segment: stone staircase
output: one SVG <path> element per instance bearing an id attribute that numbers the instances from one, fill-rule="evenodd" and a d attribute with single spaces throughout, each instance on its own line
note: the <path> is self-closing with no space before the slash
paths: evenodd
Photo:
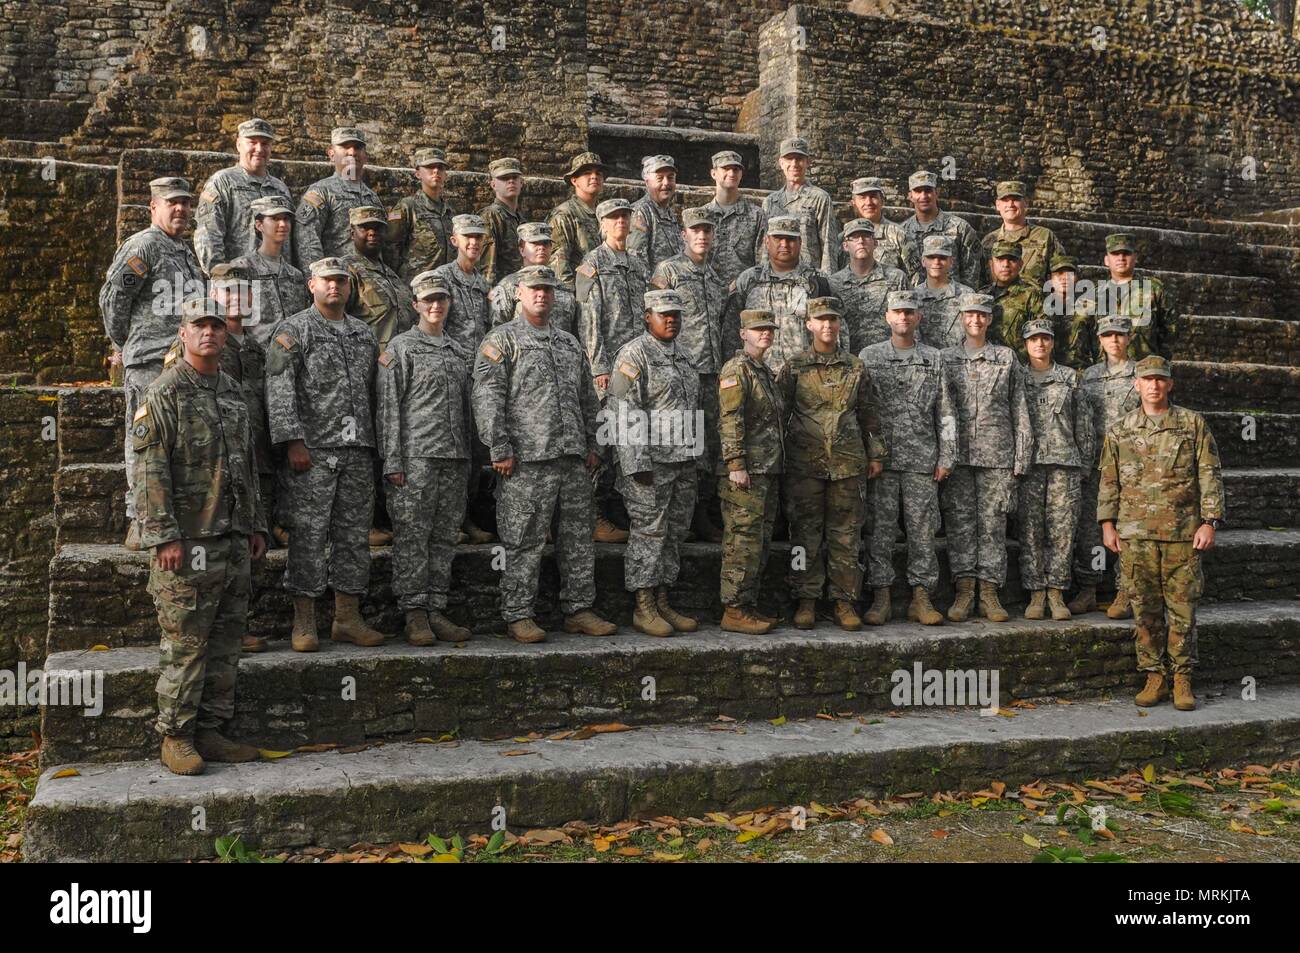
<path id="1" fill-rule="evenodd" d="M 279 588 L 286 553 L 273 550 L 255 572 L 250 628 L 277 640 L 271 653 L 243 658 L 234 734 L 273 750 L 337 746 L 250 765 L 212 766 L 201 778 L 174 778 L 157 764 L 154 733 L 157 625 L 147 593 L 148 556 L 122 550 L 121 396 L 107 387 L 66 389 L 59 394 L 59 469 L 55 478 L 58 551 L 50 566 L 48 674 L 103 672 L 103 711 L 92 718 L 73 705 L 42 709 L 42 777 L 27 816 L 26 855 L 33 860 L 168 860 L 212 856 L 215 836 L 237 833 L 258 849 L 418 839 L 430 832 L 485 832 L 499 807 L 514 830 L 580 819 L 599 824 L 637 815 L 690 814 L 870 793 L 978 788 L 995 779 L 1013 784 L 1042 776 L 1094 778 L 1132 765 L 1276 759 L 1300 749 L 1300 328 L 1293 320 L 1300 250 L 1289 226 L 1258 222 L 1200 222 L 1179 230 L 1133 227 L 1144 263 L 1158 265 L 1185 318 L 1175 401 L 1205 412 L 1224 458 L 1229 524 L 1206 559 L 1206 598 L 1200 622 L 1199 711 L 1135 710 L 1131 626 L 1094 613 L 1065 623 L 972 623 L 929 629 L 902 621 L 854 635 L 823 622 L 813 633 L 785 628 L 761 637 L 740 637 L 707 625 L 697 634 L 660 641 L 626 628 L 610 640 L 557 635 L 543 645 L 523 647 L 503 638 L 490 545 L 459 548 L 448 615 L 478 633 L 467 645 L 413 649 L 399 639 L 372 651 L 330 643 L 315 656 L 288 651 L 289 601 Z M 910 708 L 893 697 L 893 672 L 923 670 L 997 672 L 1003 717 L 984 717 L 971 708 Z M 711 623 L 718 618 L 718 546 L 688 543 L 674 602 Z M 597 546 L 598 610 L 629 624 L 631 601 L 622 588 L 622 546 Z M 1118 224 L 1062 217 L 1046 220 L 1082 263 L 1101 261 L 1102 240 Z M 388 631 L 400 630 L 390 588 L 390 552 L 377 548 L 364 611 Z M 557 630 L 557 572 L 548 555 L 543 568 L 540 618 Z M 787 608 L 781 576 L 785 549 L 777 544 L 766 586 L 770 609 Z M 1006 600 L 1023 605 L 1013 544 Z M 615 721 L 633 731 L 565 733 Z M 951 597 L 943 546 L 940 605 Z M 994 226 L 987 216 L 969 215 L 981 234 Z M 1083 277 L 1101 278 L 1102 270 L 1084 263 Z M 194 830 L 197 806 L 207 822 Z M 1243 679 L 1257 694 L 1243 699 Z"/>

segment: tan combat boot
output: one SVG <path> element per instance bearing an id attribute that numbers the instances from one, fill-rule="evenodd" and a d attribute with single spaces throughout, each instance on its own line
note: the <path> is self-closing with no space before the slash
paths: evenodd
<path id="1" fill-rule="evenodd" d="M 867 624 L 873 626 L 883 625 L 891 618 L 892 612 L 891 593 L 889 587 L 873 587 L 873 603 L 862 620 Z"/>
<path id="2" fill-rule="evenodd" d="M 657 588 L 655 602 L 659 616 L 666 621 L 678 632 L 696 632 L 700 626 L 697 619 L 678 612 L 670 606 L 668 595 L 669 591 L 668 586 L 662 585 Z"/>
<path id="3" fill-rule="evenodd" d="M 188 776 L 201 774 L 206 766 L 204 760 L 194 748 L 193 739 L 188 736 L 169 736 L 164 737 L 161 747 L 160 756 L 161 763 L 174 774 Z"/>
<path id="4" fill-rule="evenodd" d="M 627 541 L 629 535 L 627 531 L 620 529 L 614 524 L 603 516 L 598 516 L 592 536 L 593 541 L 607 543 L 623 543 Z"/>
<path id="5" fill-rule="evenodd" d="M 950 621 L 958 622 L 967 621 L 974 607 L 975 595 L 975 578 L 968 576 L 963 576 L 956 579 L 956 594 L 953 603 L 948 611 L 947 616 Z"/>
<path id="6" fill-rule="evenodd" d="M 424 609 L 414 609 L 405 611 L 405 634 L 408 644 L 415 646 L 426 646 L 433 645 L 436 640 L 433 632 L 430 627 L 429 615 Z"/>
<path id="7" fill-rule="evenodd" d="M 258 748 L 228 739 L 215 729 L 199 729 L 196 734 L 194 746 L 199 755 L 206 761 L 222 763 L 245 763 L 260 760 L 260 752 Z"/>
<path id="8" fill-rule="evenodd" d="M 291 636 L 291 644 L 294 651 L 303 652 L 314 652 L 320 649 L 315 614 L 315 597 L 302 595 L 293 595 L 294 618 Z"/>
<path id="9" fill-rule="evenodd" d="M 361 647 L 377 647 L 384 643 L 384 635 L 368 625 L 360 614 L 358 595 L 335 592 L 335 612 L 331 635 L 332 641 L 351 643 Z"/>
<path id="10" fill-rule="evenodd" d="M 943 624 L 944 616 L 936 610 L 932 604 L 927 589 L 923 586 L 914 586 L 913 591 L 913 597 L 907 612 L 908 619 L 928 626 Z"/>
<path id="11" fill-rule="evenodd" d="M 379 528 L 372 528 L 368 533 L 368 545 L 371 547 L 379 547 L 391 545 L 393 538 L 392 531 Z"/>
<path id="12" fill-rule="evenodd" d="M 1135 704 L 1141 707 L 1151 707 L 1169 698 L 1169 688 L 1163 673 L 1148 672 L 1145 687 L 1135 696 Z"/>
<path id="13" fill-rule="evenodd" d="M 721 622 L 721 628 L 725 631 L 735 632 L 745 634 L 764 634 L 772 630 L 772 624 L 757 615 L 751 607 L 741 606 L 726 606 Z"/>
<path id="14" fill-rule="evenodd" d="M 1190 673 L 1174 673 L 1173 682 L 1173 690 L 1174 706 L 1177 710 L 1184 711 L 1196 710 L 1197 704 L 1192 687 Z"/>
<path id="15" fill-rule="evenodd" d="M 857 631 L 861 629 L 862 621 L 851 601 L 844 600 L 836 600 L 833 608 L 834 616 L 838 625 L 845 631 Z"/>
<path id="16" fill-rule="evenodd" d="M 265 652 L 269 650 L 269 646 L 268 642 L 265 638 L 246 633 L 241 638 L 241 651 L 245 653 L 255 654 Z"/>
<path id="17" fill-rule="evenodd" d="M 438 610 L 429 610 L 428 615 L 429 625 L 438 640 L 448 642 L 464 642 L 472 639 L 472 633 L 470 629 L 455 624 Z"/>
<path id="18" fill-rule="evenodd" d="M 1067 604 L 1072 615 L 1080 615 L 1097 609 L 1096 592 L 1096 587 L 1091 585 L 1082 585 L 1074 599 Z"/>
<path id="19" fill-rule="evenodd" d="M 1132 617 L 1132 606 L 1128 595 L 1121 591 L 1116 593 L 1116 596 L 1106 611 L 1106 616 L 1111 619 L 1124 619 Z"/>
<path id="20" fill-rule="evenodd" d="M 1070 609 L 1064 602 L 1064 590 L 1052 588 L 1047 592 L 1048 604 L 1053 620 L 1058 621 L 1065 621 L 1071 619 L 1073 614 Z"/>
<path id="21" fill-rule="evenodd" d="M 493 534 L 486 531 L 477 526 L 470 517 L 466 517 L 463 522 L 461 532 L 465 535 L 466 541 L 472 544 L 480 544 L 492 542 L 494 538 Z"/>
<path id="22" fill-rule="evenodd" d="M 816 599 L 800 599 L 793 618 L 796 629 L 809 630 L 815 628 L 816 614 Z"/>
<path id="23" fill-rule="evenodd" d="M 761 621 L 768 623 L 771 627 L 775 628 L 782 620 L 780 616 L 771 616 L 764 613 L 756 606 L 751 606 L 747 608 L 755 617 Z"/>
<path id="24" fill-rule="evenodd" d="M 544 642 L 546 638 L 545 632 L 531 619 L 524 619 L 508 623 L 508 633 L 518 642 L 527 644 Z"/>
<path id="25" fill-rule="evenodd" d="M 633 618 L 634 628 L 648 635 L 659 637 L 668 637 L 674 634 L 674 627 L 659 615 L 654 590 L 647 588 L 635 591 L 636 606 Z"/>
<path id="26" fill-rule="evenodd" d="M 1041 620 L 1045 618 L 1045 610 L 1046 590 L 1033 590 L 1030 595 L 1032 595 L 1024 613 L 1024 618 L 1031 620 Z"/>
<path id="27" fill-rule="evenodd" d="M 565 617 L 564 628 L 566 632 L 582 634 L 597 637 L 613 636 L 617 631 L 617 625 L 604 619 L 589 608 L 578 611 Z"/>
<path id="28" fill-rule="evenodd" d="M 131 519 L 129 521 L 128 530 L 123 545 L 126 550 L 134 552 L 142 550 L 141 528 L 139 520 Z"/>
<path id="29" fill-rule="evenodd" d="M 1000 602 L 997 584 L 981 579 L 978 584 L 979 592 L 979 604 L 981 613 L 988 621 L 997 622 L 1004 622 L 1009 619 L 1009 615 Z"/>

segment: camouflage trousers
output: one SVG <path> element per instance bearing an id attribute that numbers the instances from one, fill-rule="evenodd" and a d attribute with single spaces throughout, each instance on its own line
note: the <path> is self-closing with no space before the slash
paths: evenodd
<path id="1" fill-rule="evenodd" d="M 451 571 L 459 531 L 465 516 L 470 462 L 464 459 L 411 458 L 404 461 L 405 484 L 401 487 L 387 484 L 386 503 L 394 534 L 392 561 L 392 587 L 400 608 L 407 610 L 423 609 L 441 611 L 446 608 Z"/>
<path id="2" fill-rule="evenodd" d="M 123 389 L 125 400 L 125 426 L 124 458 L 127 483 L 126 500 L 126 516 L 129 522 L 135 518 L 136 508 L 134 496 L 135 490 L 135 453 L 133 447 L 132 429 L 134 425 L 134 415 L 144 400 L 145 391 L 157 380 L 163 369 L 162 360 L 124 368 L 124 378 Z"/>
<path id="3" fill-rule="evenodd" d="M 791 567 L 788 579 L 792 597 L 798 599 L 819 599 L 829 577 L 829 599 L 853 601 L 859 597 L 862 581 L 862 568 L 859 556 L 859 541 L 865 513 L 866 480 L 864 475 L 834 480 L 789 473 L 784 476 L 782 489 L 792 544 Z"/>
<path id="4" fill-rule="evenodd" d="M 367 591 L 370 571 L 368 536 L 373 515 L 375 489 L 372 451 L 367 447 L 311 449 L 312 467 L 300 473 L 285 465 L 287 496 L 283 508 L 288 511 L 291 528 L 285 586 L 290 593 L 315 597 L 324 593 L 327 587 L 338 593 L 362 595 Z"/>
<path id="5" fill-rule="evenodd" d="M 907 576 L 909 585 L 933 589 L 938 583 L 939 566 L 935 548 L 935 535 L 939 518 L 938 486 L 932 472 L 922 473 L 885 470 L 869 486 L 870 502 L 874 527 L 868 546 L 869 583 L 872 588 L 889 587 L 894 581 L 893 551 L 898 533 L 900 509 L 905 527 L 907 546 Z"/>
<path id="6" fill-rule="evenodd" d="M 507 623 L 534 617 L 542 554 L 547 531 L 558 506 L 555 553 L 561 576 L 560 608 L 567 615 L 592 607 L 595 599 L 593 530 L 595 511 L 589 475 L 580 457 L 566 456 L 554 460 L 518 462 L 511 477 L 498 477 L 496 492 L 498 532 L 505 549 L 505 562 L 500 583 L 502 614 Z"/>
<path id="7" fill-rule="evenodd" d="M 224 536 L 184 541 L 181 567 L 173 572 L 159 568 L 156 554 L 152 557 L 148 590 L 153 597 L 161 630 L 160 673 L 156 688 L 159 710 L 156 730 L 163 735 L 192 735 L 196 729 L 219 728 L 234 715 L 235 686 L 242 636 L 246 630 L 250 592 L 250 557 L 247 538 L 237 533 Z"/>
<path id="8" fill-rule="evenodd" d="M 1124 539 L 1122 543 L 1124 553 L 1122 586 L 1131 598 L 1136 622 L 1135 636 L 1138 671 L 1190 673 L 1197 662 L 1196 628 L 1196 607 L 1203 589 L 1203 578 L 1200 553 L 1194 549 L 1191 541 L 1162 541 L 1142 539 Z"/>
<path id="9" fill-rule="evenodd" d="M 1050 588 L 1065 590 L 1071 585 L 1071 559 L 1081 500 L 1081 469 L 1077 467 L 1034 464 L 1020 482 L 1018 488 L 1018 520 L 1020 536 L 1020 572 L 1022 585 L 1026 590 L 1035 591 Z"/>
<path id="10" fill-rule="evenodd" d="M 759 589 L 770 551 L 772 535 L 779 507 L 779 474 L 751 474 L 749 488 L 740 488 L 727 477 L 717 478 L 717 491 L 720 498 L 723 527 L 720 586 L 721 601 L 724 606 L 753 607 L 757 605 Z"/>
<path id="11" fill-rule="evenodd" d="M 653 464 L 653 486 L 644 486 L 620 472 L 618 478 L 618 487 L 629 516 L 629 537 L 624 555 L 625 588 L 631 592 L 675 583 L 680 569 L 680 549 L 690 529 L 697 491 L 698 470 L 694 462 Z"/>
<path id="12" fill-rule="evenodd" d="M 1103 547 L 1100 525 L 1096 518 L 1099 487 L 1097 468 L 1088 468 L 1082 481 L 1080 515 L 1075 537 L 1074 552 L 1074 578 L 1080 586 L 1097 586 L 1103 581 L 1107 557 L 1113 560 L 1117 592 L 1121 588 L 1119 583 L 1122 573 L 1122 556 L 1111 554 Z"/>
<path id="13" fill-rule="evenodd" d="M 1011 508 L 1015 479 L 1010 469 L 977 467 L 958 465 L 945 482 L 940 496 L 952 578 L 971 576 L 1000 585 L 1005 582 L 1007 566 L 1006 539 L 1006 520 Z"/>

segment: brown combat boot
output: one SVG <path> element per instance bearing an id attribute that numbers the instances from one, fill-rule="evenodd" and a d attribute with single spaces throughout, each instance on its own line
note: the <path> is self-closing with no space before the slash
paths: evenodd
<path id="1" fill-rule="evenodd" d="M 139 520 L 131 519 L 129 521 L 128 530 L 123 545 L 126 550 L 134 552 L 142 550 L 141 528 Z"/>
<path id="2" fill-rule="evenodd" d="M 891 593 L 889 587 L 873 587 L 873 604 L 862 619 L 867 625 L 876 626 L 883 625 L 891 618 L 892 612 Z"/>
<path id="3" fill-rule="evenodd" d="M 669 589 L 667 585 L 662 585 L 657 588 L 655 602 L 658 614 L 678 632 L 696 632 L 700 626 L 697 619 L 678 612 L 672 608 L 669 602 Z"/>
<path id="4" fill-rule="evenodd" d="M 391 545 L 393 538 L 392 531 L 379 528 L 372 528 L 368 533 L 368 545 L 371 547 L 379 547 Z"/>
<path id="5" fill-rule="evenodd" d="M 1031 620 L 1043 620 L 1045 617 L 1045 610 L 1046 590 L 1033 590 L 1030 595 L 1032 595 L 1024 613 L 1024 618 Z"/>
<path id="6" fill-rule="evenodd" d="M 294 618 L 291 636 L 291 644 L 294 651 L 303 652 L 314 652 L 320 649 L 315 614 L 315 597 L 302 595 L 293 595 Z"/>
<path id="7" fill-rule="evenodd" d="M 1074 598 L 1068 604 L 1068 608 L 1073 615 L 1080 615 L 1097 609 L 1096 587 L 1091 585 L 1082 585 Z"/>
<path id="8" fill-rule="evenodd" d="M 956 594 L 953 603 L 948 611 L 947 616 L 950 621 L 958 622 L 967 621 L 974 607 L 975 595 L 975 578 L 968 576 L 963 576 L 956 579 Z"/>
<path id="9" fill-rule="evenodd" d="M 495 537 L 490 533 L 482 529 L 475 524 L 471 518 L 466 517 L 463 522 L 461 530 L 465 537 L 467 542 L 474 544 L 480 544 L 492 542 Z"/>
<path id="10" fill-rule="evenodd" d="M 176 775 L 191 776 L 203 773 L 206 766 L 204 760 L 195 749 L 192 736 L 172 736 L 163 737 L 160 754 L 161 763 Z"/>
<path id="11" fill-rule="evenodd" d="M 351 643 L 361 647 L 376 647 L 382 645 L 385 637 L 382 633 L 370 627 L 361 615 L 359 608 L 359 595 L 335 592 L 335 613 L 331 633 L 331 640 L 339 642 Z"/>
<path id="12" fill-rule="evenodd" d="M 605 543 L 625 543 L 629 536 L 628 532 L 619 528 L 603 516 L 598 516 L 592 536 L 593 541 Z"/>
<path id="13" fill-rule="evenodd" d="M 815 627 L 816 617 L 816 599 L 799 599 L 793 620 L 797 629 L 810 630 Z"/>
<path id="14" fill-rule="evenodd" d="M 1048 604 L 1053 620 L 1058 621 L 1066 621 L 1072 618 L 1073 613 L 1065 603 L 1063 590 L 1053 588 L 1048 590 L 1047 596 Z"/>
<path id="15" fill-rule="evenodd" d="M 260 752 L 258 748 L 228 739 L 215 729 L 199 729 L 196 734 L 194 745 L 197 752 L 205 761 L 223 763 L 245 763 L 260 760 Z"/>
<path id="16" fill-rule="evenodd" d="M 981 613 L 988 621 L 997 622 L 1004 622 L 1009 619 L 1009 615 L 1000 602 L 997 585 L 989 581 L 979 580 L 979 604 Z"/>
<path id="17" fill-rule="evenodd" d="M 725 631 L 735 632 L 745 634 L 764 634 L 772 630 L 772 624 L 759 617 L 751 607 L 743 606 L 726 606 L 721 622 L 721 628 Z"/>
<path id="18" fill-rule="evenodd" d="M 633 618 L 634 628 L 646 634 L 657 637 L 668 637 L 674 634 L 674 627 L 659 615 L 654 590 L 647 588 L 635 591 L 636 606 Z"/>
<path id="19" fill-rule="evenodd" d="M 1173 689 L 1174 707 L 1180 711 L 1191 711 L 1196 709 L 1197 703 L 1192 687 L 1190 673 L 1174 673 L 1173 681 L 1174 681 Z"/>
<path id="20" fill-rule="evenodd" d="M 564 624 L 564 631 L 571 633 L 584 634 L 589 636 L 602 637 L 614 635 L 617 631 L 617 625 L 604 619 L 589 608 L 578 611 L 565 617 Z"/>
<path id="21" fill-rule="evenodd" d="M 936 610 L 932 604 L 927 589 L 923 586 L 914 586 L 913 591 L 913 597 L 907 612 L 908 620 L 929 626 L 943 624 L 944 616 Z"/>
<path id="22" fill-rule="evenodd" d="M 508 623 L 508 633 L 518 642 L 528 644 L 546 641 L 546 633 L 531 619 L 524 619 Z"/>
<path id="23" fill-rule="evenodd" d="M 772 616 L 760 611 L 757 606 L 751 606 L 747 609 L 759 620 L 767 623 L 774 628 L 782 621 L 782 616 Z"/>
<path id="24" fill-rule="evenodd" d="M 1135 704 L 1141 707 L 1151 707 L 1169 698 L 1169 687 L 1164 675 L 1156 672 L 1148 672 L 1145 687 L 1135 696 Z"/>
<path id="25" fill-rule="evenodd" d="M 246 633 L 241 638 L 241 651 L 245 653 L 255 654 L 265 652 L 269 650 L 269 646 L 268 642 L 265 638 Z"/>
<path id="26" fill-rule="evenodd" d="M 405 634 L 408 644 L 415 646 L 429 646 L 435 643 L 436 639 L 430 625 L 429 615 L 424 609 L 414 609 L 405 611 Z"/>
<path id="27" fill-rule="evenodd" d="M 697 502 L 694 513 L 692 528 L 697 540 L 704 542 L 721 543 L 723 536 L 722 531 L 712 522 L 707 503 Z"/>
<path id="28" fill-rule="evenodd" d="M 1132 617 L 1132 606 L 1128 596 L 1124 591 L 1116 592 L 1116 596 L 1106 611 L 1106 616 L 1111 619 L 1124 619 Z"/>
<path id="29" fill-rule="evenodd" d="M 836 600 L 833 609 L 834 616 L 838 625 L 845 631 L 859 631 L 862 626 L 862 621 L 851 601 L 845 600 Z"/>
<path id="30" fill-rule="evenodd" d="M 455 624 L 438 610 L 429 610 L 428 615 L 429 625 L 438 640 L 448 642 L 464 642 L 472 639 L 472 633 L 470 629 Z"/>

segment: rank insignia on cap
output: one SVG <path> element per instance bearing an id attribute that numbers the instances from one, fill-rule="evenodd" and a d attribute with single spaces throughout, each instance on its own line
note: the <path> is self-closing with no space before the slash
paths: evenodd
<path id="1" fill-rule="evenodd" d="M 126 263 L 136 275 L 143 277 L 148 271 L 148 267 L 142 258 L 135 256 L 131 256 Z"/>
<path id="2" fill-rule="evenodd" d="M 292 350 L 295 345 L 295 339 L 286 333 L 282 333 L 276 336 L 275 341 L 286 350 Z"/>
<path id="3" fill-rule="evenodd" d="M 218 200 L 218 195 L 210 189 L 206 189 L 200 194 L 201 201 L 209 203 L 214 203 Z"/>
<path id="4" fill-rule="evenodd" d="M 310 190 L 303 195 L 303 201 L 316 208 L 320 208 L 324 203 L 324 198 L 314 190 Z"/>
<path id="5" fill-rule="evenodd" d="M 639 369 L 629 364 L 625 363 L 620 365 L 619 371 L 630 380 L 634 380 L 638 377 L 640 372 Z"/>
<path id="6" fill-rule="evenodd" d="M 737 386 L 739 382 L 735 377 L 731 377 L 720 380 L 719 389 L 725 389 Z"/>
<path id="7" fill-rule="evenodd" d="M 402 217 L 402 213 L 400 209 L 394 209 L 388 212 L 388 221 L 400 221 Z"/>
<path id="8" fill-rule="evenodd" d="M 133 421 L 138 421 L 145 417 L 149 414 L 149 409 L 147 404 L 142 404 L 135 413 L 133 417 Z"/>
<path id="9" fill-rule="evenodd" d="M 393 358 L 390 352 L 384 351 L 378 356 L 378 361 L 381 366 L 387 367 L 392 363 Z"/>
<path id="10" fill-rule="evenodd" d="M 500 363 L 502 360 L 502 352 L 496 347 L 489 343 L 485 343 L 481 349 L 482 355 L 495 363 Z"/>

